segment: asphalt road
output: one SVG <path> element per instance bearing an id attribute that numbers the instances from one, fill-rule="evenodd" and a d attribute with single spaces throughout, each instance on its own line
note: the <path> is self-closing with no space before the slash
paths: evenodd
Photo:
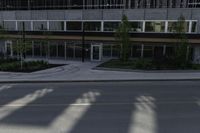
<path id="1" fill-rule="evenodd" d="M 16 84 L 0 84 L 0 133 L 200 133 L 200 82 L 196 81 L 187 81 L 171 82 L 167 81 L 165 82 L 131 82 L 79 83 L 52 83 Z"/>

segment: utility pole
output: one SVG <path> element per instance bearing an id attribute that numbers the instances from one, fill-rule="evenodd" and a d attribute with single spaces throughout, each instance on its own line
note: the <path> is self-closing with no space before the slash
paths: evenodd
<path id="1" fill-rule="evenodd" d="M 85 24 L 83 20 L 82 22 L 82 62 L 86 61 L 85 60 Z"/>
<path id="2" fill-rule="evenodd" d="M 25 38 L 25 22 L 22 22 L 22 40 L 24 47 L 24 49 L 25 49 L 26 49 Z M 24 60 L 26 57 L 26 55 L 25 50 L 24 50 L 23 51 Z"/>
<path id="3" fill-rule="evenodd" d="M 84 15 L 85 11 L 84 13 L 85 7 L 85 3 L 86 5 L 85 0 L 83 0 L 83 6 L 82 19 L 82 62 L 86 61 L 85 60 L 85 24 L 83 19 L 84 17 Z"/>

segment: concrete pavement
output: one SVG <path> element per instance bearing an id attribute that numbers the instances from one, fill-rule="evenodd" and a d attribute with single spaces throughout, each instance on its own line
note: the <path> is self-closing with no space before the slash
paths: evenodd
<path id="1" fill-rule="evenodd" d="M 155 80 L 200 80 L 200 71 L 147 71 L 133 71 L 129 72 L 125 71 L 117 71 L 99 70 L 92 69 L 94 68 L 102 62 L 87 62 L 83 63 L 79 61 L 72 61 L 54 60 L 50 60 L 50 63 L 65 64 L 64 66 L 53 68 L 36 72 L 30 73 L 22 73 L 4 72 L 0 72 L 0 82 L 34 82 L 32 81 L 39 82 L 47 82 L 49 81 L 54 82 L 79 81 L 126 81 Z"/>
<path id="2" fill-rule="evenodd" d="M 188 81 L 180 82 L 171 82 L 165 81 L 163 82 L 126 82 L 90 83 L 52 83 L 42 84 L 38 83 L 32 84 L 0 84 L 0 133 L 199 133 L 200 129 L 200 82 Z"/>

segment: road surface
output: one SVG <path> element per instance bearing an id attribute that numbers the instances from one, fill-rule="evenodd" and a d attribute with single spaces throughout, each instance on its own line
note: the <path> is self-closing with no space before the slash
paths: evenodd
<path id="1" fill-rule="evenodd" d="M 155 82 L 124 82 L 84 83 L 46 83 L 12 84 L 0 84 L 0 133 L 200 133 L 200 82 L 196 81 L 180 81 L 176 82 L 168 81 Z"/>

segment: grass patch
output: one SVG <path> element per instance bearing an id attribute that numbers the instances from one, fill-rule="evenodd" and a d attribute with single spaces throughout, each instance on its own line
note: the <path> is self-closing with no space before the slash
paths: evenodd
<path id="1" fill-rule="evenodd" d="M 4 59 L 0 59 L 0 71 L 11 72 L 24 72 L 28 73 L 38 71 L 47 69 L 55 67 L 61 66 L 63 65 L 53 64 L 49 64 L 48 62 L 42 61 L 32 61 L 24 62 L 23 64 L 23 68 L 21 69 L 20 61 L 16 59 L 10 59 L 6 60 Z"/>
<path id="2" fill-rule="evenodd" d="M 109 68 L 125 69 L 138 70 L 200 70 L 200 64 L 186 64 L 188 65 L 183 67 L 177 66 L 176 67 L 176 63 L 171 62 L 168 60 L 161 60 L 143 59 L 138 59 L 130 60 L 126 62 L 123 62 L 118 59 L 113 59 L 99 65 L 98 67 Z"/>

